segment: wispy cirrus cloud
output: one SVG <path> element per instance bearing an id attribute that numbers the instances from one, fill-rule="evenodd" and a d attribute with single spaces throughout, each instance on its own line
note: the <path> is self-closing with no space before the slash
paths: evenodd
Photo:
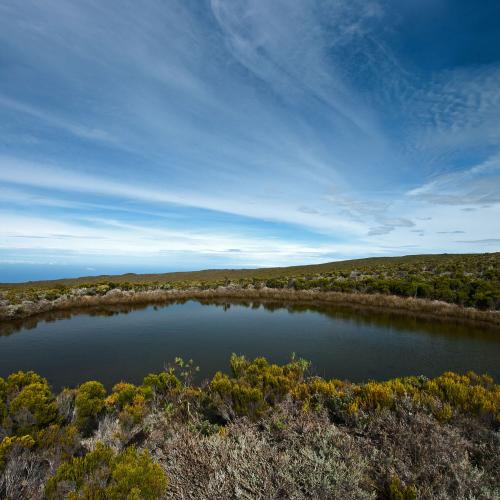
<path id="1" fill-rule="evenodd" d="M 47 165 L 21 161 L 12 158 L 0 157 L 0 180 L 9 183 L 39 187 L 52 190 L 89 193 L 114 197 L 133 199 L 150 203 L 155 203 L 195 207 L 218 212 L 224 212 L 248 217 L 292 223 L 314 228 L 320 230 L 334 227 L 338 230 L 343 229 L 353 233 L 362 229 L 350 221 L 320 215 L 316 212 L 289 210 L 287 206 L 274 202 L 270 202 L 266 205 L 260 206 L 250 199 L 246 200 L 236 199 L 229 197 L 203 196 L 196 192 L 184 191 L 171 191 L 166 188 L 160 189 L 151 185 L 132 185 L 120 182 L 101 176 L 95 176 Z"/>
<path id="2" fill-rule="evenodd" d="M 316 2 L 213 0 L 203 3 L 153 0 L 145 7 L 129 2 L 6 0 L 0 6 L 0 59 L 5 70 L 0 79 L 0 206 L 3 218 L 25 217 L 21 232 L 6 237 L 0 225 L 0 259 L 11 260 L 18 251 L 15 242 L 23 242 L 23 259 L 47 259 L 51 244 L 60 255 L 78 255 L 78 238 L 82 239 L 81 252 L 91 252 L 91 244 L 107 255 L 120 251 L 120 245 L 147 252 L 140 238 L 160 238 L 163 258 L 175 264 L 178 251 L 200 256 L 200 268 L 210 252 L 233 256 L 233 262 L 266 265 L 280 260 L 311 260 L 390 253 L 482 250 L 483 243 L 495 250 L 499 212 L 500 56 L 493 43 L 488 59 L 476 65 L 464 60 L 453 39 L 442 40 L 440 26 L 419 41 L 423 53 L 411 49 L 415 13 L 409 5 L 397 5 L 392 0 Z M 418 16 L 427 27 L 437 14 L 444 26 L 451 18 L 464 20 L 461 4 L 437 13 L 430 3 L 419 7 Z M 30 217 L 65 225 L 45 235 L 26 222 Z M 426 56 L 439 49 L 442 61 L 428 70 Z M 468 33 L 471 54 L 476 49 L 483 32 Z M 492 6 L 477 6 L 477 15 L 493 19 Z M 106 230 L 114 234 L 112 242 L 100 238 Z M 457 241 L 452 236 L 464 232 L 468 239 Z M 203 245 L 192 234 L 205 234 Z M 170 250 L 165 241 L 170 238 L 176 242 Z"/>
<path id="3" fill-rule="evenodd" d="M 63 130 L 75 135 L 75 136 L 93 141 L 103 141 L 101 142 L 116 144 L 116 140 L 109 133 L 104 130 L 87 126 L 55 116 L 51 113 L 33 106 L 4 97 L 0 96 L 0 107 L 6 108 L 18 113 L 28 115 L 39 120 L 44 123 Z"/>
<path id="4" fill-rule="evenodd" d="M 489 157 L 485 160 L 471 167 L 440 175 L 421 186 L 408 191 L 408 196 L 413 197 L 436 204 L 451 205 L 480 205 L 495 204 L 500 202 L 500 152 Z M 468 206 L 462 210 L 472 211 Z"/>

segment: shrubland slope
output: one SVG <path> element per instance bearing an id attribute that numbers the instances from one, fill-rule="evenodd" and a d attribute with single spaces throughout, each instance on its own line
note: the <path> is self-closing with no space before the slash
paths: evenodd
<path id="1" fill-rule="evenodd" d="M 311 300 L 314 294 L 324 294 L 313 298 L 317 300 L 327 299 L 332 302 L 353 303 L 394 308 L 403 310 L 435 312 L 440 303 L 456 306 L 454 310 L 446 309 L 446 316 L 478 317 L 469 310 L 489 311 L 487 322 L 500 323 L 497 311 L 500 310 L 500 252 L 490 254 L 430 255 L 362 259 L 306 266 L 232 270 L 226 269 L 176 273 L 85 277 L 81 278 L 7 285 L 0 286 L 0 319 L 23 317 L 52 310 L 109 303 L 158 301 L 217 293 L 218 297 L 245 296 L 258 299 L 257 291 L 266 298 Z M 408 300 L 394 301 L 394 297 Z M 270 290 L 276 296 L 270 297 Z M 292 298 L 291 292 L 297 292 Z"/>
<path id="2" fill-rule="evenodd" d="M 339 261 L 320 264 L 297 266 L 248 269 L 213 269 L 185 272 L 175 272 L 151 274 L 140 274 L 130 273 L 119 275 L 104 275 L 52 280 L 9 284 L 5 283 L 0 284 L 0 288 L 23 288 L 27 287 L 50 288 L 59 285 L 71 287 L 83 284 L 94 284 L 110 281 L 117 283 L 143 283 L 184 282 L 234 280 L 265 279 L 291 276 L 302 277 L 334 273 L 342 273 L 356 271 L 367 273 L 457 273 L 470 273 L 477 275 L 492 269 L 500 270 L 500 252 L 479 254 L 435 254 L 413 255 L 397 257 L 379 257 Z"/>

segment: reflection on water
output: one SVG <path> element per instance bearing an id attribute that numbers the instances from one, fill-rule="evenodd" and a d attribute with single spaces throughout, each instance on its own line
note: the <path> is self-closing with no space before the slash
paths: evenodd
<path id="1" fill-rule="evenodd" d="M 500 336 L 498 331 L 459 322 L 443 322 L 359 308 L 289 304 L 269 302 L 215 300 L 208 302 L 185 300 L 156 305 L 131 304 L 53 312 L 22 320 L 0 323 L 0 377 L 18 370 L 33 369 L 48 377 L 56 388 L 94 378 L 101 380 L 109 386 L 122 379 L 139 382 L 146 373 L 160 370 L 177 355 L 192 358 L 200 365 L 202 377 L 211 377 L 216 370 L 226 369 L 229 356 L 233 352 L 254 356 L 263 355 L 276 362 L 285 362 L 293 351 L 311 361 L 317 373 L 328 377 L 345 378 L 353 380 L 380 379 L 409 374 L 436 375 L 447 370 L 488 372 L 498 379 L 500 372 Z"/>
<path id="2" fill-rule="evenodd" d="M 36 328 L 40 322 L 48 323 L 71 318 L 75 316 L 108 317 L 149 309 L 157 310 L 163 308 L 188 302 L 196 302 L 203 305 L 217 307 L 227 312 L 233 305 L 256 310 L 262 308 L 269 312 L 286 310 L 289 314 L 296 314 L 314 312 L 335 319 L 343 319 L 353 321 L 363 325 L 382 326 L 388 327 L 394 330 L 402 330 L 423 331 L 428 334 L 481 337 L 485 339 L 489 339 L 500 336 L 499 327 L 485 325 L 477 326 L 470 322 L 446 319 L 441 321 L 434 319 L 428 319 L 408 314 L 399 314 L 392 311 L 385 312 L 378 309 L 370 309 L 360 306 L 319 305 L 294 303 L 288 303 L 266 300 L 253 301 L 233 299 L 229 302 L 225 299 L 198 300 L 188 299 L 179 299 L 153 305 L 145 303 L 133 304 L 118 304 L 93 307 L 75 308 L 67 310 L 49 312 L 22 319 L 0 322 L 0 336 L 9 335 L 22 330 L 30 330 Z"/>

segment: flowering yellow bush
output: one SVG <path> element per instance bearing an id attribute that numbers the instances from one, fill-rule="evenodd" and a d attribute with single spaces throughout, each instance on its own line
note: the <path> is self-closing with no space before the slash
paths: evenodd
<path id="1" fill-rule="evenodd" d="M 363 385 L 358 386 L 355 390 L 359 404 L 366 410 L 377 410 L 383 408 L 389 408 L 393 405 L 395 397 L 392 387 L 388 384 L 373 382 L 369 382 Z"/>
<path id="2" fill-rule="evenodd" d="M 447 372 L 442 375 L 430 381 L 425 385 L 424 390 L 431 395 L 450 405 L 454 409 L 464 413 L 469 413 L 485 417 L 495 421 L 500 422 L 500 386 L 494 384 L 492 378 L 485 375 L 481 376 L 471 372 L 464 375 L 460 375 L 452 372 Z"/>

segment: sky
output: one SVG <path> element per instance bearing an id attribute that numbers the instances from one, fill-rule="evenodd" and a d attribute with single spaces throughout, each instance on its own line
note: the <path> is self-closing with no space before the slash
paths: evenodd
<path id="1" fill-rule="evenodd" d="M 294 0 L 119 0 L 0 0 L 0 282 L 110 273 L 295 265 L 373 256 L 442 253 L 494 252 L 500 250 L 500 3 L 496 0 Z"/>

